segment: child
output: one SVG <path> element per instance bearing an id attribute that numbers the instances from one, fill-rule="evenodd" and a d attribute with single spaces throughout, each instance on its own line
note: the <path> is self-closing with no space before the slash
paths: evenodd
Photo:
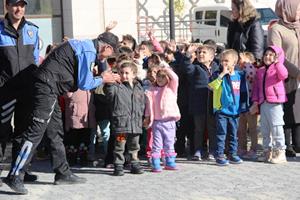
<path id="1" fill-rule="evenodd" d="M 212 46 L 204 45 L 197 48 L 196 53 L 197 59 L 193 63 L 189 63 L 185 68 L 189 83 L 189 113 L 193 115 L 195 131 L 194 134 L 194 145 L 195 151 L 192 160 L 201 160 L 202 156 L 209 160 L 214 160 L 215 142 L 215 132 L 216 126 L 214 117 L 213 112 L 213 96 L 211 91 L 209 90 L 208 85 L 211 75 L 218 70 L 219 70 L 219 66 L 214 62 L 215 48 Z M 206 131 L 208 134 L 209 144 L 209 148 L 204 151 L 205 135 Z"/>
<path id="2" fill-rule="evenodd" d="M 137 73 L 137 67 L 133 61 L 124 61 L 119 64 L 120 83 L 108 84 L 104 86 L 104 92 L 108 99 L 109 100 L 112 113 L 111 122 L 111 133 L 115 135 L 114 160 L 114 176 L 120 176 L 124 175 L 123 166 L 125 160 L 124 156 L 125 146 L 127 142 L 128 153 L 130 154 L 131 164 L 131 173 L 136 174 L 142 174 L 143 170 L 140 165 L 138 157 L 138 152 L 140 149 L 139 142 L 139 138 L 142 133 L 142 121 L 145 105 L 145 100 L 144 91 L 140 82 L 136 77 Z"/>
<path id="3" fill-rule="evenodd" d="M 156 80 L 156 75 L 159 68 L 158 65 L 153 65 L 148 68 L 147 73 L 146 79 L 143 80 L 143 85 L 144 89 L 146 92 L 155 84 Z M 151 127 L 146 130 L 147 134 L 146 151 L 146 155 L 149 165 L 151 165 L 151 154 L 152 150 L 153 136 Z"/>
<path id="4" fill-rule="evenodd" d="M 238 141 L 239 143 L 238 154 L 243 158 L 252 160 L 257 158 L 257 145 L 258 141 L 257 134 L 257 115 L 255 114 L 250 114 L 249 112 L 245 112 L 240 114 L 238 130 Z M 256 75 L 256 69 L 254 65 L 255 61 L 255 58 L 253 54 L 249 52 L 244 52 L 239 54 L 240 59 L 239 61 L 239 65 L 241 70 L 245 71 L 246 75 L 246 79 L 249 91 L 249 97 L 251 97 L 252 91 L 253 86 Z M 251 143 L 250 149 L 251 150 L 247 151 L 247 133 L 249 130 L 249 134 Z M 250 100 L 250 105 L 252 105 L 252 103 Z"/>
<path id="5" fill-rule="evenodd" d="M 261 130 L 263 137 L 263 148 L 264 150 L 263 155 L 258 158 L 258 161 L 264 161 L 274 163 L 282 163 L 286 162 L 285 150 L 286 148 L 285 144 L 285 140 L 283 128 L 284 123 L 283 118 L 283 110 L 282 105 L 287 99 L 284 85 L 284 81 L 288 76 L 288 72 L 283 64 L 284 60 L 284 54 L 283 50 L 279 47 L 274 46 L 270 46 L 265 50 L 263 58 L 263 66 L 258 69 L 256 76 L 256 81 L 254 84 L 252 96 L 253 105 L 250 110 L 252 113 L 256 113 L 258 110 L 258 106 L 260 106 L 261 120 Z"/>
<path id="6" fill-rule="evenodd" d="M 87 150 L 90 143 L 90 139 L 91 129 L 95 129 L 96 125 L 95 110 L 93 93 L 89 90 L 85 91 L 79 89 L 74 92 L 67 92 L 65 96 L 65 128 L 66 132 L 65 137 L 65 144 L 68 151 L 68 160 L 70 161 L 70 165 L 74 164 L 78 161 L 73 159 L 77 157 L 80 163 L 76 163 L 83 166 L 87 164 L 88 157 L 87 159 L 88 152 Z M 71 152 L 72 146 L 77 153 Z"/>
<path id="7" fill-rule="evenodd" d="M 229 162 L 233 164 L 239 164 L 243 162 L 241 158 L 237 154 L 237 150 L 238 144 L 237 139 L 237 135 L 238 117 L 241 112 L 246 110 L 248 105 L 247 103 L 248 97 L 247 90 L 247 86 L 245 77 L 245 73 L 240 71 L 234 70 L 236 64 L 238 60 L 238 55 L 236 51 L 232 49 L 228 49 L 221 53 L 220 62 L 222 66 L 222 72 L 220 73 L 216 72 L 213 76 L 215 78 L 209 85 L 213 90 L 213 105 L 215 113 L 216 125 L 217 130 L 216 133 L 217 142 L 216 149 L 216 161 L 217 165 L 221 166 L 225 166 L 229 164 Z M 228 154 L 229 161 L 225 158 L 224 153 L 226 135 L 229 134 L 229 156 Z"/>
<path id="8" fill-rule="evenodd" d="M 177 101 L 178 76 L 173 72 L 171 68 L 167 67 L 163 67 L 158 70 L 156 77 L 156 82 L 154 87 L 153 85 L 147 93 L 146 92 L 147 100 L 144 124 L 145 127 L 152 127 L 153 134 L 152 155 L 152 172 L 160 172 L 161 170 L 160 162 L 161 150 L 164 149 L 165 156 L 166 160 L 166 165 L 165 169 L 174 170 L 176 169 L 176 165 L 175 161 L 176 155 L 174 148 L 175 137 L 176 131 L 176 126 L 175 122 L 180 119 L 180 114 Z"/>

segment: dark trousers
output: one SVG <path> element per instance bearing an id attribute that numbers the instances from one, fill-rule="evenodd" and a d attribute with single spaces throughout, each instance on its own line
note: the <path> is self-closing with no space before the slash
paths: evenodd
<path id="1" fill-rule="evenodd" d="M 294 125 L 284 126 L 285 140 L 285 141 L 287 148 L 289 148 L 293 147 L 294 150 L 298 153 L 300 153 L 300 124 L 292 124 Z"/>
<path id="2" fill-rule="evenodd" d="M 114 158 L 114 153 L 115 139 L 115 135 L 113 134 L 111 134 L 109 138 L 108 144 L 107 151 L 105 158 L 105 166 L 109 164 L 113 164 Z"/>
<path id="3" fill-rule="evenodd" d="M 20 142 L 19 137 L 28 125 L 31 108 L 32 104 L 31 100 L 32 94 L 33 73 L 36 69 L 36 65 L 31 65 L 7 81 L 0 89 L 0 134 L 1 150 L 1 154 L 4 154 L 7 141 L 8 142 L 12 137 L 13 141 L 12 158 L 15 158 L 14 150 L 20 148 Z M 11 125 L 11 119 L 14 112 L 14 132 Z"/>
<path id="4" fill-rule="evenodd" d="M 193 153 L 194 151 L 194 128 L 193 118 L 192 116 L 188 114 L 188 110 L 186 109 L 184 110 L 180 110 L 181 112 L 181 117 L 180 121 L 175 124 L 177 124 L 176 139 L 175 146 L 175 150 L 179 156 L 186 153 L 186 138 L 189 139 L 189 150 L 188 148 L 189 153 Z"/>
<path id="5" fill-rule="evenodd" d="M 208 137 L 209 146 L 207 150 L 208 151 L 213 154 L 214 154 L 216 144 L 216 126 L 215 119 L 213 115 L 207 115 L 195 115 L 193 116 L 194 120 L 195 131 L 194 140 L 195 151 L 200 150 L 202 154 L 204 150 L 205 134 L 207 131 Z"/>
<path id="6" fill-rule="evenodd" d="M 138 156 L 138 152 L 140 149 L 139 141 L 140 135 L 141 134 L 116 134 L 115 137 L 114 159 L 114 164 L 117 165 L 122 165 L 125 163 L 125 159 L 124 154 L 126 146 L 127 146 L 129 157 L 130 155 L 130 160 L 131 164 L 133 164 L 139 162 Z"/>
<path id="7" fill-rule="evenodd" d="M 237 153 L 238 142 L 237 138 L 238 118 L 237 116 L 232 116 L 224 115 L 220 113 L 216 113 L 215 117 L 216 121 L 216 130 L 217 128 L 216 135 L 216 156 L 219 157 L 224 157 L 224 153 L 226 136 L 228 135 L 229 141 L 229 154 L 232 155 L 236 155 Z"/>
<path id="8" fill-rule="evenodd" d="M 33 106 L 32 115 L 29 125 L 26 130 L 23 134 L 22 139 L 22 143 L 21 147 L 18 151 L 17 157 L 14 161 L 14 163 L 11 168 L 9 175 L 20 175 L 27 167 L 38 145 L 41 141 L 46 130 L 48 128 L 46 135 L 50 141 L 51 155 L 51 159 L 53 168 L 55 173 L 60 174 L 64 174 L 66 175 L 71 173 L 69 166 L 66 159 L 65 148 L 63 142 L 63 135 L 64 135 L 61 111 L 57 101 L 58 94 L 55 88 L 55 83 L 49 82 L 44 82 L 37 80 L 34 84 L 33 102 Z"/>
<path id="9" fill-rule="evenodd" d="M 284 125 L 285 142 L 288 150 L 289 149 L 292 148 L 298 152 L 300 152 L 300 124 L 295 122 L 293 107 L 293 105 L 298 102 L 295 102 L 295 100 L 296 90 L 293 91 L 286 95 L 288 100 L 287 102 L 283 104 L 284 116 L 285 127 Z"/>

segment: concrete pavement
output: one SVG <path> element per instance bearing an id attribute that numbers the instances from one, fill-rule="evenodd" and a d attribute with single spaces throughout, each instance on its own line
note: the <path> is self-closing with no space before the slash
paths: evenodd
<path id="1" fill-rule="evenodd" d="M 110 200 L 195 200 L 210 199 L 214 200 L 237 199 L 249 200 L 252 199 L 267 200 L 286 199 L 293 200 L 300 199 L 300 154 L 294 159 L 289 159 L 289 163 L 276 165 L 271 164 L 246 161 L 242 164 L 223 167 L 216 166 L 214 162 L 202 161 L 189 161 L 183 158 L 177 160 L 179 171 L 164 171 L 161 173 L 151 173 L 150 170 L 146 165 L 146 161 L 143 161 L 146 172 L 141 175 L 133 175 L 128 172 L 122 177 L 115 177 L 111 175 L 113 170 L 99 167 L 88 167 L 82 168 L 76 167 L 72 168 L 76 174 L 88 179 L 87 184 L 57 186 L 53 184 L 54 174 L 50 171 L 50 161 L 35 161 L 32 166 L 33 170 L 39 177 L 38 181 L 32 184 L 25 184 L 30 193 L 24 196 L 16 195 L 4 183 L 0 190 L 0 200 L 13 200 L 26 199 L 30 200 L 41 199 L 58 200 L 62 199 L 79 200 L 93 199 Z M 2 177 L 6 175 L 8 171 L 4 171 Z"/>

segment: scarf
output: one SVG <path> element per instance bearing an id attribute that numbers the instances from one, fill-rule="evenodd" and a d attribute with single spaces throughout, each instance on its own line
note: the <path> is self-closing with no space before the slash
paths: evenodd
<path id="1" fill-rule="evenodd" d="M 277 0 L 275 8 L 276 15 L 280 18 L 278 23 L 290 29 L 292 29 L 296 31 L 296 35 L 298 39 L 298 68 L 300 68 L 300 0 Z"/>

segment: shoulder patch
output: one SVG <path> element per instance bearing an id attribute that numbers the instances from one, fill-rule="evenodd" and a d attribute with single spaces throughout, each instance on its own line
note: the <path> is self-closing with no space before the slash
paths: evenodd
<path id="1" fill-rule="evenodd" d="M 33 30 L 27 30 L 27 32 L 28 36 L 32 39 L 34 35 L 34 34 Z"/>

